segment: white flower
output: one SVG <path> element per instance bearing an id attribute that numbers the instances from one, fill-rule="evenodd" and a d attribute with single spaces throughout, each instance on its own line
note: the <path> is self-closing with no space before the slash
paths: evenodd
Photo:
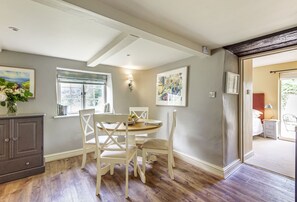
<path id="1" fill-rule="evenodd" d="M 6 92 L 1 91 L 0 94 L 0 102 L 5 101 L 7 98 L 6 94 L 4 93 Z"/>
<path id="2" fill-rule="evenodd" d="M 20 94 L 20 90 L 18 89 L 17 89 L 12 93 L 15 95 Z"/>
<path id="3" fill-rule="evenodd" d="M 5 91 L 5 93 L 13 93 L 13 90 L 11 89 L 6 88 Z"/>

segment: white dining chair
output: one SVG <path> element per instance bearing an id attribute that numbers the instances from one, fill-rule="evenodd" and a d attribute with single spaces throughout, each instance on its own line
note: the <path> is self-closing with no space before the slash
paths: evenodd
<path id="1" fill-rule="evenodd" d="M 136 119 L 148 119 L 149 115 L 149 107 L 129 107 L 129 111 L 130 115 L 134 115 L 138 118 Z M 145 134 L 139 134 L 135 137 L 135 141 L 137 145 L 142 144 L 143 144 L 146 139 L 147 137 L 148 139 L 148 134 L 144 133 Z"/>
<path id="2" fill-rule="evenodd" d="M 129 107 L 129 112 L 130 114 L 134 114 L 138 119 L 148 119 L 149 115 L 149 108 L 147 107 Z"/>
<path id="3" fill-rule="evenodd" d="M 82 133 L 83 153 L 81 169 L 82 169 L 85 167 L 86 161 L 86 156 L 89 151 L 95 151 L 94 159 L 95 158 L 97 157 L 97 153 L 94 134 L 93 120 L 93 116 L 95 112 L 95 109 L 85 109 L 79 111 L 80 122 Z"/>
<path id="4" fill-rule="evenodd" d="M 137 157 L 136 155 L 137 149 L 135 145 L 129 145 L 128 136 L 128 115 L 99 114 L 94 114 L 94 125 L 99 126 L 95 128 L 95 136 L 97 151 L 97 172 L 96 193 L 97 196 L 100 192 L 101 180 L 101 176 L 105 174 L 109 169 L 112 176 L 113 174 L 113 166 L 117 163 L 124 164 L 126 168 L 125 173 L 125 178 L 126 183 L 125 188 L 125 197 L 128 198 L 128 167 L 131 160 L 133 160 L 134 164 L 134 176 L 137 177 Z M 124 132 L 125 140 L 124 142 L 118 142 L 116 137 L 123 134 Z M 112 126 L 113 130 L 105 128 L 107 125 Z M 105 138 L 103 145 L 100 140 L 102 137 Z M 101 167 L 101 163 L 105 163 L 105 167 Z M 119 131 L 120 126 L 125 128 Z"/>
<path id="5" fill-rule="evenodd" d="M 169 117 L 168 115 L 168 124 L 172 118 L 170 130 L 168 135 L 168 139 L 166 139 L 152 138 L 145 141 L 140 147 L 142 150 L 142 171 L 145 176 L 146 164 L 147 155 L 148 153 L 159 154 L 167 154 L 168 156 L 168 169 L 169 175 L 171 179 L 174 179 L 173 167 L 175 167 L 175 164 L 173 154 L 173 136 L 175 131 L 176 125 L 176 111 L 175 109 Z"/>

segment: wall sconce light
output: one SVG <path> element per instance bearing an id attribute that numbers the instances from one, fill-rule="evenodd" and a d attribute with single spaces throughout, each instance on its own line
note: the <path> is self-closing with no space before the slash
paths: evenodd
<path id="1" fill-rule="evenodd" d="M 128 76 L 128 82 L 129 80 L 128 87 L 131 92 L 133 89 L 133 76 L 134 75 L 130 74 Z"/>

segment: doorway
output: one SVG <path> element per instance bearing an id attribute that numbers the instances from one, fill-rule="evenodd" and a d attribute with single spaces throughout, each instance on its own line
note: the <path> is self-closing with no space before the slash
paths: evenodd
<path id="1" fill-rule="evenodd" d="M 254 60 L 256 58 L 267 56 L 272 56 L 273 52 L 269 53 L 261 54 L 240 58 L 242 82 L 241 91 L 241 126 L 242 134 L 241 139 L 242 153 L 241 157 L 243 162 L 291 177 L 295 177 L 295 166 L 294 164 L 295 154 L 294 150 L 295 144 L 294 142 L 283 141 L 283 135 L 281 135 L 282 116 L 284 112 L 280 110 L 281 102 L 280 95 L 281 91 L 285 86 L 281 87 L 280 76 L 280 72 L 273 74 L 266 68 L 262 68 L 262 74 L 259 79 L 268 91 L 274 91 L 272 92 L 268 92 L 260 88 L 256 88 L 252 85 L 255 83 L 253 72 Z M 263 133 L 252 137 L 251 132 L 253 129 L 253 116 L 252 112 L 253 106 L 251 102 L 254 93 L 264 93 L 266 98 L 263 106 L 263 110 L 266 115 L 262 121 L 270 124 L 265 127 L 263 124 Z M 266 129 L 273 127 L 272 136 L 271 131 L 266 131 L 269 137 L 264 135 Z M 297 69 L 297 58 L 295 66 L 293 69 Z M 278 70 L 278 66 L 271 70 Z M 290 86 L 292 86 L 292 81 L 290 81 Z M 266 74 L 267 78 L 262 77 Z M 271 106 L 268 108 L 264 108 L 266 106 Z"/>

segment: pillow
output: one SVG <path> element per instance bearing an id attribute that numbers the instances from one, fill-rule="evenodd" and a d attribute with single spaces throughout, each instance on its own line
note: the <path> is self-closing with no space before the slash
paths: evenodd
<path id="1" fill-rule="evenodd" d="M 256 117 L 257 118 L 261 116 L 261 114 L 264 114 L 262 112 L 257 110 L 253 109 L 253 117 Z"/>

